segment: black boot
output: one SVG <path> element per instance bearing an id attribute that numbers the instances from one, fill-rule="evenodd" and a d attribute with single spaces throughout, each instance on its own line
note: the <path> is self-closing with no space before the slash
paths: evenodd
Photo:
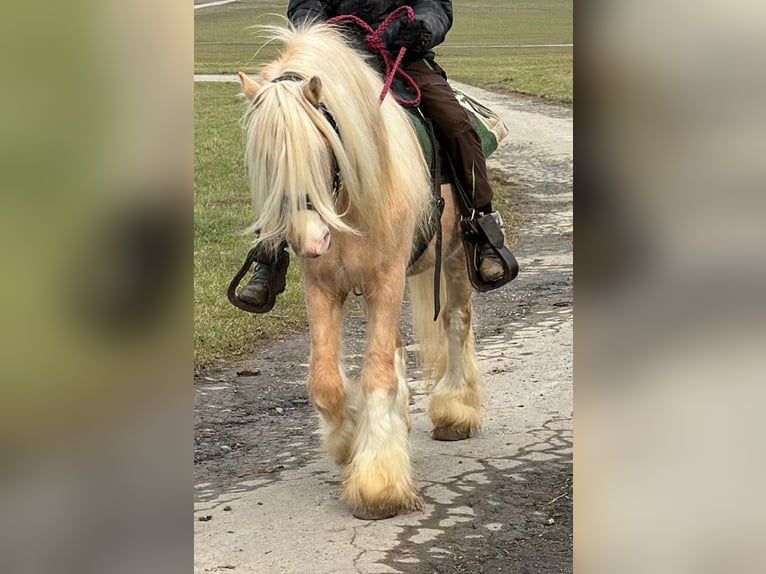
<path id="1" fill-rule="evenodd" d="M 500 258 L 492 247 L 488 243 L 484 242 L 478 246 L 479 258 L 478 265 L 478 269 L 481 276 L 485 281 L 490 282 L 497 281 L 504 275 L 505 271 Z M 499 214 L 495 210 L 489 214 L 497 223 L 502 233 L 503 224 Z"/>
<path id="2" fill-rule="evenodd" d="M 286 250 L 281 250 L 275 260 L 269 261 L 260 261 L 256 262 L 254 273 L 248 283 L 240 289 L 237 295 L 237 299 L 248 306 L 246 310 L 257 313 L 265 313 L 271 310 L 275 303 L 277 295 L 283 292 L 286 286 L 286 278 L 289 261 L 289 256 Z"/>
<path id="3" fill-rule="evenodd" d="M 242 301 L 252 306 L 261 307 L 265 305 L 269 302 L 275 265 L 271 264 L 256 263 L 255 270 L 250 280 L 238 293 L 238 298 Z M 277 294 L 283 292 L 285 284 L 276 292 Z"/>

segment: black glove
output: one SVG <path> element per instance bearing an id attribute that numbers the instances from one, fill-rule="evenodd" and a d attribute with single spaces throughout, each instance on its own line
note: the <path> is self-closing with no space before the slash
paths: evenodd
<path id="1" fill-rule="evenodd" d="M 403 47 L 409 49 L 422 49 L 425 37 L 425 31 L 421 22 L 417 20 L 403 22 L 399 28 L 398 34 L 392 39 L 391 44 L 396 47 Z"/>

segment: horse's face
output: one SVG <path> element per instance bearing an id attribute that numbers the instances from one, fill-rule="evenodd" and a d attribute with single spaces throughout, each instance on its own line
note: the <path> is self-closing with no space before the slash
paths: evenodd
<path id="1" fill-rule="evenodd" d="M 266 202 L 271 207 L 264 209 L 264 220 L 272 223 L 264 227 L 277 228 L 286 235 L 286 239 L 293 251 L 300 257 L 314 258 L 323 255 L 330 249 L 331 235 L 328 220 L 335 229 L 347 228 L 339 218 L 336 222 L 327 218 L 335 214 L 332 200 L 323 199 L 322 193 L 316 191 L 317 181 L 311 179 L 312 171 L 306 171 L 304 177 L 296 176 L 308 188 L 294 189 L 286 188 L 285 185 L 277 186 L 281 190 L 279 194 L 272 192 L 271 198 L 277 201 L 261 202 L 260 209 Z M 322 86 L 319 78 L 315 76 L 301 83 L 301 94 L 315 109 L 319 107 Z M 245 97 L 251 101 L 255 100 L 262 87 L 243 72 L 239 73 Z M 311 153 L 315 153 L 318 146 L 314 148 L 303 146 L 297 157 L 303 157 Z M 331 157 L 332 148 L 322 135 L 325 149 L 321 151 Z M 293 167 L 302 167 L 286 165 L 282 171 L 294 173 Z M 272 189 L 266 185 L 254 186 L 265 189 Z M 312 208 L 306 208 L 313 199 Z M 281 198 L 281 208 L 275 208 L 279 203 Z"/>
<path id="2" fill-rule="evenodd" d="M 312 210 L 301 210 L 296 213 L 289 225 L 288 229 L 287 240 L 291 248 L 298 256 L 314 258 L 325 254 L 331 246 L 331 236 L 330 229 L 316 212 Z"/>

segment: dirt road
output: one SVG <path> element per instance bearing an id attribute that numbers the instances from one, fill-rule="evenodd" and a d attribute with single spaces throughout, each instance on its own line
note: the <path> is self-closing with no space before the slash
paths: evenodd
<path id="1" fill-rule="evenodd" d="M 498 95 L 460 85 L 501 113 L 511 133 L 489 163 L 504 170 L 521 188 L 512 200 L 524 221 L 514 251 L 521 263 L 521 275 L 508 287 L 474 298 L 477 349 L 488 389 L 483 430 L 479 436 L 459 443 L 440 443 L 430 440 L 425 387 L 409 357 L 412 398 L 412 440 L 414 475 L 426 503 L 423 511 L 378 522 L 359 522 L 339 500 L 340 473 L 320 449 L 317 420 L 308 401 L 305 386 L 309 339 L 304 332 L 271 344 L 250 360 L 221 371 L 202 373 L 195 381 L 195 572 L 336 574 L 397 572 L 423 574 L 451 572 L 571 573 L 572 567 L 572 110 L 524 97 Z M 347 326 L 346 339 L 351 361 L 358 361 L 364 323 L 358 318 Z M 404 339 L 413 342 L 407 326 Z"/>

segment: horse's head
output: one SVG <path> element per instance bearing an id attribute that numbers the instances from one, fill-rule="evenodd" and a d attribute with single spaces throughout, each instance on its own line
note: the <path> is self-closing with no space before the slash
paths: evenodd
<path id="1" fill-rule="evenodd" d="M 286 237 L 299 255 L 318 256 L 330 249 L 340 250 L 346 242 L 338 240 L 345 235 L 363 236 L 370 242 L 383 242 L 399 235 L 396 223 L 402 219 L 421 222 L 430 197 L 429 172 L 407 113 L 390 96 L 380 101 L 382 80 L 363 55 L 353 48 L 334 25 L 317 24 L 297 27 L 265 27 L 269 37 L 284 44 L 282 54 L 261 70 L 262 84 L 240 73 L 243 91 L 250 103 L 246 117 L 246 162 L 256 220 L 249 230 L 258 234 L 255 244 L 276 251 Z M 334 246 L 330 247 L 330 236 L 334 237 Z"/>
<path id="2" fill-rule="evenodd" d="M 286 76 L 264 85 L 259 84 L 243 73 L 239 73 L 243 94 L 251 103 L 248 121 L 247 160 L 254 205 L 260 216 L 252 227 L 259 235 L 259 242 L 273 248 L 285 237 L 298 257 L 317 257 L 326 253 L 331 247 L 331 228 L 344 232 L 354 232 L 335 211 L 335 195 L 338 191 L 339 173 L 331 141 L 338 138 L 332 118 L 328 121 L 326 109 L 321 103 L 322 83 L 316 75 L 308 80 L 295 76 Z"/>

